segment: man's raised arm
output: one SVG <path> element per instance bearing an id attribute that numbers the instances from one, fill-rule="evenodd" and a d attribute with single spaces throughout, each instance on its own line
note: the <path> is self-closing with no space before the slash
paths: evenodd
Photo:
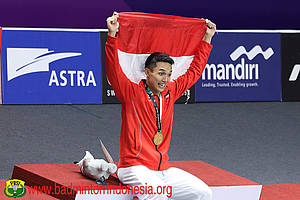
<path id="1" fill-rule="evenodd" d="M 126 76 L 123 72 L 121 67 L 119 63 L 119 61 L 117 49 L 117 39 L 116 37 L 119 25 L 118 20 L 118 13 L 114 12 L 112 16 L 107 18 L 107 23 L 108 31 L 107 42 L 105 47 L 106 53 L 106 69 L 107 77 L 116 94 L 116 95 L 121 102 L 124 102 L 131 94 L 130 95 L 131 87 L 131 82 Z"/>
<path id="2" fill-rule="evenodd" d="M 176 99 L 177 99 L 187 90 L 194 84 L 195 84 L 200 77 L 206 65 L 211 49 L 212 49 L 211 40 L 214 35 L 216 31 L 216 24 L 207 19 L 205 19 L 207 28 L 206 32 L 203 38 L 203 40 L 197 50 L 196 50 L 194 58 L 188 69 L 186 73 L 179 77 L 174 81 L 175 91 L 176 91 L 175 98 Z"/>

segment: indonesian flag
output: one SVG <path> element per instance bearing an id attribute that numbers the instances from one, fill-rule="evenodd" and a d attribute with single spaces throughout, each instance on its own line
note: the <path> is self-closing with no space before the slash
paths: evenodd
<path id="1" fill-rule="evenodd" d="M 193 59 L 195 50 L 200 44 L 206 31 L 206 25 L 205 20 L 196 18 L 190 18 L 159 14 L 139 13 L 132 13 L 128 12 L 126 13 L 120 13 L 118 19 L 119 23 L 118 50 L 119 62 L 123 71 L 132 82 L 139 83 L 140 79 L 145 79 L 145 62 L 147 58 L 151 53 L 158 52 L 168 53 L 173 58 L 175 63 L 172 69 L 172 75 L 171 79 L 174 80 L 186 72 L 190 65 Z"/>

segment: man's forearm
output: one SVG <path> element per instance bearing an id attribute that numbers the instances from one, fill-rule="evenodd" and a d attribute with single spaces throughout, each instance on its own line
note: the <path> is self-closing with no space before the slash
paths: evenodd
<path id="1" fill-rule="evenodd" d="M 203 42 L 204 41 L 210 44 L 211 42 L 212 37 L 207 35 L 206 33 L 203 38 Z"/>
<path id="2" fill-rule="evenodd" d="M 116 32 L 112 32 L 108 31 L 108 35 L 112 37 L 116 37 Z"/>

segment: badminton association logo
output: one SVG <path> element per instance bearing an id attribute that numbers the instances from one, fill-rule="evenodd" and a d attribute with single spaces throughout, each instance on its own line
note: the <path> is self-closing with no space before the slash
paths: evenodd
<path id="1" fill-rule="evenodd" d="M 24 196 L 26 193 L 25 182 L 21 180 L 15 179 L 10 180 L 6 181 L 6 186 L 4 191 L 5 195 L 9 197 L 13 197 L 15 198 Z"/>
<path id="2" fill-rule="evenodd" d="M 7 48 L 7 73 L 8 81 L 20 76 L 23 75 L 36 72 L 40 72 L 49 71 L 49 64 L 52 62 L 62 59 L 82 55 L 81 53 L 70 52 L 62 53 L 54 53 L 54 51 L 50 51 L 46 48 Z"/>

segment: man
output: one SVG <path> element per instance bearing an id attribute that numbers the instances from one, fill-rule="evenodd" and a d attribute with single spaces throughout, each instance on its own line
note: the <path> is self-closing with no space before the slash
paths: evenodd
<path id="1" fill-rule="evenodd" d="M 122 104 L 122 123 L 120 141 L 120 148 L 118 177 L 123 184 L 142 187 L 153 187 L 155 192 L 158 187 L 162 188 L 171 186 L 172 192 L 171 197 L 166 194 L 148 194 L 142 193 L 136 194 L 139 199 L 167 199 L 169 198 L 179 200 L 210 200 L 212 197 L 212 193 L 208 186 L 200 179 L 178 168 L 170 167 L 168 162 L 169 158 L 167 153 L 169 148 L 173 118 L 173 109 L 175 101 L 200 78 L 208 59 L 212 46 L 210 42 L 216 30 L 216 25 L 210 21 L 206 19 L 207 30 L 191 64 L 186 73 L 178 78 L 174 82 L 170 82 L 172 71 L 173 60 L 168 54 L 156 52 L 150 55 L 145 62 L 145 73 L 147 78 L 138 84 L 131 82 L 123 72 L 118 59 L 117 47 L 118 13 L 114 12 L 113 16 L 107 18 L 108 36 L 106 45 L 107 65 L 107 76 L 117 96 Z"/>

